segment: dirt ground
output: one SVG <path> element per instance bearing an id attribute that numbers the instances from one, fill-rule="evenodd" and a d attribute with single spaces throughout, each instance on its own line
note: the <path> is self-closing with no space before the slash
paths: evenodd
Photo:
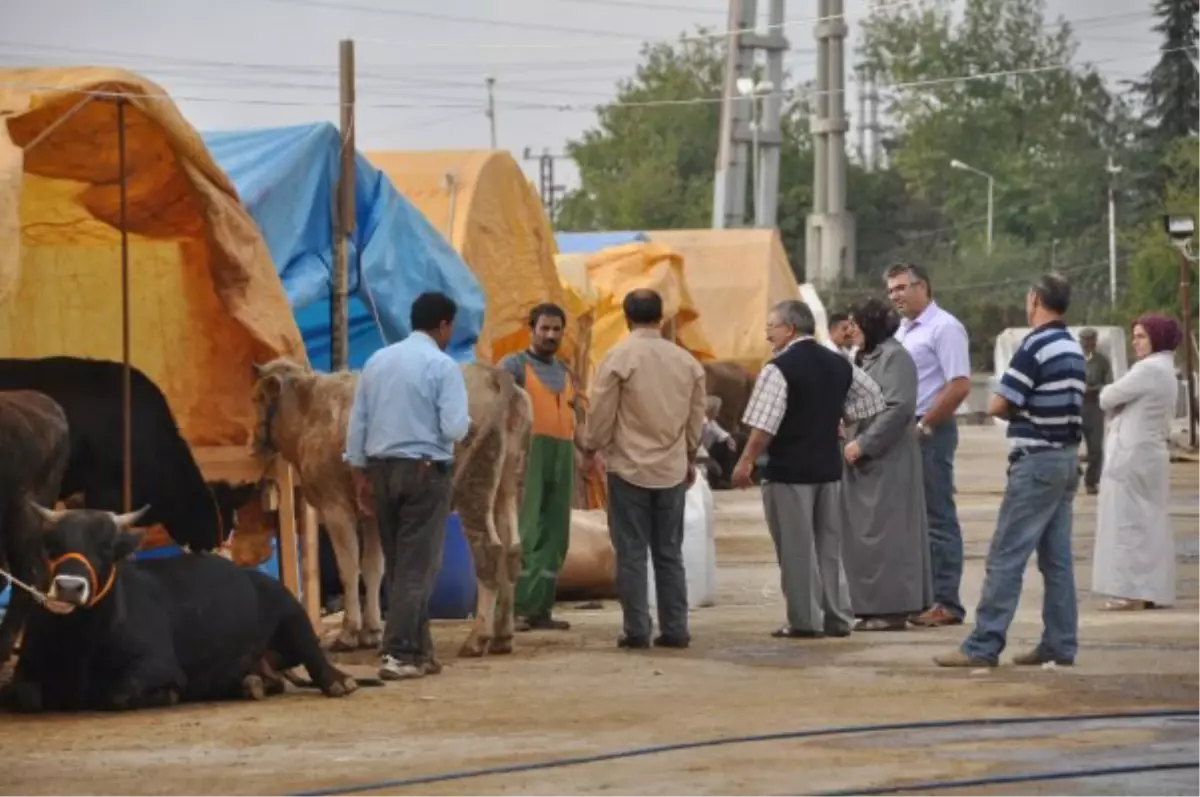
<path id="1" fill-rule="evenodd" d="M 1008 654 L 1035 643 L 1040 627 L 1041 578 L 1031 561 L 1003 667 L 987 672 L 938 670 L 929 657 L 956 646 L 965 628 L 856 634 L 844 640 L 774 640 L 768 634 L 784 620 L 777 571 L 756 491 L 717 493 L 718 605 L 692 613 L 693 646 L 687 651 L 621 651 L 615 647 L 620 611 L 613 602 L 591 611 L 560 605 L 573 630 L 520 635 L 514 655 L 474 661 L 453 658 L 467 624 L 437 623 L 434 634 L 447 669 L 438 677 L 362 690 L 344 701 L 296 693 L 263 702 L 194 706 L 133 714 L 27 718 L 0 714 L 0 743 L 4 764 L 0 792 L 18 794 L 254 794 L 312 790 L 693 740 L 857 724 L 1198 707 L 1197 465 L 1173 464 L 1171 510 L 1177 538 L 1179 602 L 1175 608 L 1141 613 L 1104 613 L 1089 591 L 1096 500 L 1081 494 L 1076 502 L 1075 554 L 1081 609 L 1081 656 L 1076 668 L 1018 670 L 1007 663 Z M 675 793 L 807 793 L 1016 772 L 1196 759 L 1197 723 L 1191 719 L 1003 729 L 909 732 L 744 744 L 394 789 L 390 793 L 464 794 Z M 993 427 L 964 427 L 957 460 L 958 506 L 967 544 L 963 599 L 972 610 L 980 593 L 986 553 L 1004 483 L 1003 438 Z M 977 789 L 969 793 L 1198 793 L 1196 769 L 1153 777 L 1063 782 Z M 351 671 L 371 675 L 370 656 L 359 655 Z"/>

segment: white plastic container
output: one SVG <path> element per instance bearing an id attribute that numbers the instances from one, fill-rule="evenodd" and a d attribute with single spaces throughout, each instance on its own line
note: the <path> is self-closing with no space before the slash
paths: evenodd
<path id="1" fill-rule="evenodd" d="M 682 551 L 686 577 L 689 609 L 694 609 L 714 605 L 716 601 L 716 588 L 717 568 L 715 546 L 714 504 L 712 492 L 702 471 L 697 469 L 696 479 L 686 494 L 684 516 L 684 532 Z M 648 550 L 648 560 L 649 604 L 652 611 L 656 609 L 657 601 L 653 563 Z"/>

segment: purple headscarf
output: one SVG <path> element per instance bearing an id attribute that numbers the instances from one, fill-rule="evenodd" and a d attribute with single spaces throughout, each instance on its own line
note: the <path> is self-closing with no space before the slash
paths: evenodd
<path id="1" fill-rule="evenodd" d="M 1174 319 L 1159 314 L 1146 314 L 1135 321 L 1135 326 L 1139 325 L 1143 327 L 1150 341 L 1153 353 L 1165 351 L 1174 351 L 1182 340 L 1182 334 L 1179 326 Z"/>

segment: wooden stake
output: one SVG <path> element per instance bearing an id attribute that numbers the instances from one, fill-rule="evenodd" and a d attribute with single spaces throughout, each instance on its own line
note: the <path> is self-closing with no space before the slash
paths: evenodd
<path id="1" fill-rule="evenodd" d="M 355 135 L 355 87 L 354 42 L 348 39 L 340 41 L 340 123 L 341 141 L 335 236 L 335 263 L 332 283 L 331 314 L 330 371 L 348 369 L 348 292 L 350 240 L 355 228 L 355 178 L 356 158 Z"/>
<path id="2" fill-rule="evenodd" d="M 121 250 L 122 337 L 123 372 L 122 377 L 122 432 L 123 454 L 123 512 L 132 512 L 132 443 L 131 388 L 130 315 L 129 282 L 129 261 L 127 219 L 127 193 L 125 112 L 126 100 L 120 96 L 116 101 L 117 122 L 119 186 L 119 219 Z"/>

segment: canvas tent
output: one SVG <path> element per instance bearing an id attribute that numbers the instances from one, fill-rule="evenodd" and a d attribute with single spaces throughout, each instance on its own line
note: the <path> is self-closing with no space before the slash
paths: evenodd
<path id="1" fill-rule="evenodd" d="M 529 344 L 528 311 L 537 303 L 548 301 L 565 306 L 567 300 L 553 261 L 556 250 L 551 227 L 539 201 L 517 163 L 506 151 L 367 152 L 366 156 L 458 251 L 481 285 L 488 305 L 476 350 L 480 360 L 494 363 L 506 355 L 523 349 Z M 568 356 L 577 341 L 569 328 L 562 352 Z"/>
<path id="2" fill-rule="evenodd" d="M 234 182 L 248 211 L 261 229 L 298 322 L 314 368 L 330 369 L 330 283 L 334 259 L 332 214 L 340 171 L 341 136 L 333 124 L 320 123 L 290 127 L 205 133 L 205 141 L 216 160 Z M 484 297 L 477 280 L 452 247 L 370 162 L 360 155 L 355 158 L 355 228 L 351 236 L 348 298 L 350 368 L 359 369 L 376 349 L 409 335 L 411 302 L 423 291 L 436 290 L 448 294 L 459 306 L 449 353 L 460 361 L 472 361 L 484 316 Z"/>
<path id="3" fill-rule="evenodd" d="M 184 436 L 192 446 L 246 446 L 251 439 L 255 416 L 250 400 L 254 363 L 285 355 L 307 363 L 303 343 L 265 243 L 226 175 L 160 87 L 130 72 L 111 68 L 0 70 L 0 132 L 0 355 L 27 358 L 66 355 L 122 360 L 122 316 L 117 101 L 124 102 L 130 311 L 131 361 L 163 390 Z"/>

